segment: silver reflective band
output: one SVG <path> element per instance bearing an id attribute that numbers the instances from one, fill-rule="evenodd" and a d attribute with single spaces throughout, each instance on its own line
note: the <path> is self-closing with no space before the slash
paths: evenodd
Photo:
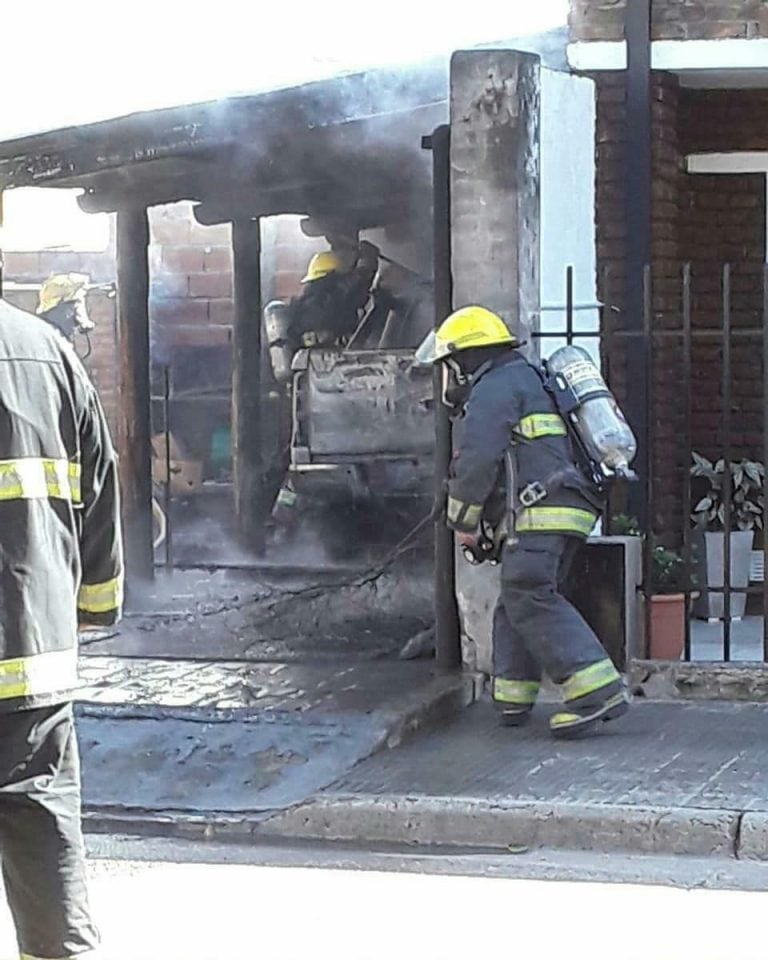
<path id="1" fill-rule="evenodd" d="M 483 504 L 469 504 L 455 498 L 449 496 L 446 509 L 447 517 L 450 523 L 474 528 L 478 525 L 482 516 Z"/>
<path id="2" fill-rule="evenodd" d="M 520 705 L 533 705 L 536 701 L 541 684 L 537 681 L 530 681 L 512 680 L 496 677 L 493 681 L 493 698 L 496 702 Z"/>
<path id="3" fill-rule="evenodd" d="M 0 700 L 34 696 L 68 690 L 78 685 L 76 647 L 62 651 L 55 651 L 0 661 Z"/>
<path id="4" fill-rule="evenodd" d="M 81 501 L 81 470 L 80 466 L 65 459 L 27 458 L 0 461 L 0 501 L 23 499 L 60 499 L 76 503 Z"/>
<path id="5" fill-rule="evenodd" d="M 610 658 L 606 658 L 593 664 L 578 670 L 563 683 L 564 696 L 566 701 L 571 701 L 595 692 L 620 680 L 620 675 Z"/>
<path id="6" fill-rule="evenodd" d="M 529 440 L 550 436 L 567 436 L 567 428 L 565 423 L 558 414 L 535 413 L 522 418 L 513 430 Z"/>
<path id="7" fill-rule="evenodd" d="M 123 578 L 122 574 L 117 577 L 105 582 L 96 584 L 84 584 L 80 587 L 77 606 L 83 612 L 96 614 L 112 612 L 121 608 L 123 600 Z"/>
<path id="8" fill-rule="evenodd" d="M 576 533 L 588 537 L 597 522 L 596 516 L 590 512 L 579 508 L 546 506 L 533 506 L 522 511 L 516 525 L 517 533 L 556 532 Z"/>

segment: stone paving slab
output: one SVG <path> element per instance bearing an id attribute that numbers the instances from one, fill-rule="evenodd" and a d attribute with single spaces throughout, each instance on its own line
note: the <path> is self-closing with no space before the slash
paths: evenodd
<path id="1" fill-rule="evenodd" d="M 478 703 L 441 730 L 428 733 L 395 752 L 382 755 L 361 764 L 331 787 L 338 794 L 391 795 L 483 798 L 548 803 L 768 811 L 768 705 L 718 702 L 635 702 L 628 716 L 605 726 L 600 734 L 584 741 L 554 742 L 546 729 L 547 716 L 555 707 L 541 707 L 528 727 L 520 731 L 499 727 L 489 703 Z"/>
<path id="2" fill-rule="evenodd" d="M 170 812 L 187 816 L 246 814 L 256 818 L 303 802 L 380 748 L 395 745 L 422 725 L 455 714 L 475 696 L 471 678 L 440 674 L 427 662 L 338 663 L 330 665 L 214 663 L 87 656 L 80 666 L 85 684 L 77 708 L 86 810 L 100 815 L 163 816 Z"/>
<path id="3" fill-rule="evenodd" d="M 204 812 L 256 814 L 283 809 L 302 801 L 384 744 L 389 730 L 386 716 L 355 713 L 308 717 L 291 713 L 248 713 L 241 711 L 172 711 L 78 708 L 78 733 L 83 763 L 83 796 L 86 809 L 134 811 L 181 811 L 192 814 Z"/>

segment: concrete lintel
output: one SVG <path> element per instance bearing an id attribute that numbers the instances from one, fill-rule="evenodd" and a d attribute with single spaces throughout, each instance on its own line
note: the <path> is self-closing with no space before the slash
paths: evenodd
<path id="1" fill-rule="evenodd" d="M 690 154 L 686 156 L 686 169 L 689 174 L 733 174 L 768 173 L 768 151 L 733 151 L 731 152 L 714 152 Z"/>
<path id="2" fill-rule="evenodd" d="M 768 70 L 768 38 L 752 39 L 684 40 L 661 40 L 652 42 L 652 69 L 673 72 L 698 71 L 731 71 L 735 73 L 758 70 Z M 626 70 L 626 44 L 624 40 L 612 41 L 585 41 L 568 44 L 567 59 L 571 69 L 582 72 Z"/>

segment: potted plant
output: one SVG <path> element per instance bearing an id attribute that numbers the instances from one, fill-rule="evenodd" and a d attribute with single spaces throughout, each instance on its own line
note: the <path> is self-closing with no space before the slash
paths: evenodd
<path id="1" fill-rule="evenodd" d="M 648 647 L 648 656 L 652 659 L 679 660 L 684 650 L 686 608 L 684 560 L 677 552 L 661 546 L 654 546 L 652 561 L 652 592 L 649 599 L 650 605 Z"/>
<path id="2" fill-rule="evenodd" d="M 678 553 L 655 542 L 652 551 L 651 580 L 648 601 L 650 605 L 647 642 L 647 656 L 652 659 L 680 659 L 684 649 L 685 635 L 686 601 L 685 591 L 688 586 L 684 558 Z M 629 515 L 621 514 L 612 518 L 611 530 L 618 535 L 642 537 L 637 520 Z"/>
<path id="3" fill-rule="evenodd" d="M 765 471 L 762 463 L 746 460 L 730 462 L 727 469 L 723 458 L 714 463 L 694 452 L 691 473 L 695 485 L 701 486 L 703 495 L 696 504 L 691 517 L 696 529 L 699 563 L 699 581 L 702 585 L 700 596 L 694 607 L 694 614 L 703 619 L 718 620 L 724 617 L 724 598 L 722 587 L 725 582 L 725 497 L 726 483 L 730 484 L 730 572 L 729 581 L 731 588 L 745 590 L 749 583 L 750 561 L 755 529 L 763 529 L 764 498 L 763 487 Z M 730 619 L 740 619 L 744 614 L 746 606 L 746 592 L 731 594 Z"/>

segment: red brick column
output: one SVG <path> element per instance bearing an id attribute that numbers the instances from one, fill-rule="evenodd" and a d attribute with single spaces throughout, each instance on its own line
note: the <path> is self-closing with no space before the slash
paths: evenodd
<path id="1" fill-rule="evenodd" d="M 659 329 L 669 329 L 680 324 L 679 196 L 682 160 L 678 139 L 679 88 L 675 77 L 657 72 L 652 79 L 653 148 L 652 153 L 652 264 L 654 325 Z M 626 186 L 624 166 L 625 123 L 625 82 L 623 72 L 595 74 L 597 96 L 596 193 L 596 224 L 600 298 L 616 310 L 607 315 L 614 326 L 620 326 L 626 268 L 625 220 Z M 653 456 L 656 513 L 653 522 L 658 529 L 673 529 L 679 522 L 683 480 L 688 465 L 679 445 L 681 400 L 679 372 L 681 360 L 679 346 L 667 340 L 655 352 L 652 420 L 654 435 Z M 620 400 L 626 399 L 626 367 L 631 350 L 640 348 L 617 339 L 614 343 L 610 360 L 611 383 Z"/>

